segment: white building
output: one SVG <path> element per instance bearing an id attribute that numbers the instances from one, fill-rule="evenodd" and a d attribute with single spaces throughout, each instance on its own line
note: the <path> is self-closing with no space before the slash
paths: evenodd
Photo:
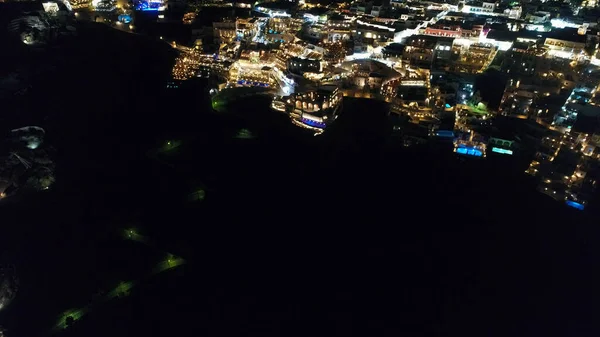
<path id="1" fill-rule="evenodd" d="M 462 11 L 466 13 L 483 13 L 481 14 L 489 13 L 493 13 L 495 9 L 495 3 L 489 2 L 483 2 L 479 5 L 480 4 L 465 4 Z"/>
<path id="2" fill-rule="evenodd" d="M 551 14 L 548 12 L 535 12 L 537 13 L 529 14 L 527 17 L 527 21 L 534 24 L 542 24 L 549 21 L 550 19 Z"/>
<path id="3" fill-rule="evenodd" d="M 514 6 L 516 7 L 509 8 L 504 11 L 504 14 L 510 19 L 518 19 L 521 17 L 522 13 L 522 7 L 520 6 Z"/>

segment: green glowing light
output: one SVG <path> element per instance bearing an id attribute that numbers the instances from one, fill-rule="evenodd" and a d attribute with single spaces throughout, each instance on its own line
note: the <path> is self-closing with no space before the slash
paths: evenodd
<path id="1" fill-rule="evenodd" d="M 236 134 L 236 138 L 241 139 L 251 139 L 255 138 L 251 131 L 247 129 L 242 129 Z"/>
<path id="2" fill-rule="evenodd" d="M 468 106 L 470 111 L 479 114 L 488 114 L 487 107 L 482 103 L 477 104 L 477 105 L 469 103 Z"/>
<path id="3" fill-rule="evenodd" d="M 86 309 L 71 309 L 62 313 L 59 318 L 55 326 L 56 329 L 65 329 L 69 327 L 75 322 L 79 320 L 85 315 L 86 311 Z"/>
<path id="4" fill-rule="evenodd" d="M 179 147 L 182 143 L 181 141 L 177 140 L 167 140 L 159 150 L 163 152 L 165 152 L 173 150 Z"/>
<path id="5" fill-rule="evenodd" d="M 206 193 L 204 189 L 200 189 L 194 192 L 189 195 L 189 200 L 192 201 L 202 201 L 205 199 Z"/>
<path id="6" fill-rule="evenodd" d="M 132 288 L 133 288 L 134 284 L 133 282 L 120 282 L 114 289 L 109 292 L 107 296 L 111 299 L 120 297 L 124 297 L 129 295 Z"/>
<path id="7" fill-rule="evenodd" d="M 157 266 L 155 268 L 155 273 L 156 273 L 162 272 L 182 265 L 186 262 L 185 261 L 184 259 L 174 255 L 170 254 L 163 261 L 159 262 Z"/>
<path id="8" fill-rule="evenodd" d="M 220 112 L 225 107 L 222 101 L 221 101 L 214 99 L 212 101 L 212 108 Z"/>
<path id="9" fill-rule="evenodd" d="M 137 229 L 133 228 L 129 228 L 123 230 L 122 234 L 125 239 L 131 240 L 139 242 L 148 243 L 148 239 L 140 234 Z"/>
<path id="10" fill-rule="evenodd" d="M 141 242 L 147 242 L 146 238 L 138 233 L 137 230 L 133 229 L 127 229 L 123 230 L 123 235 L 125 239 Z"/>

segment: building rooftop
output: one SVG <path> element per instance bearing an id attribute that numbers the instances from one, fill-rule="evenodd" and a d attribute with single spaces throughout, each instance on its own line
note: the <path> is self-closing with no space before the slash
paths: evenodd
<path id="1" fill-rule="evenodd" d="M 581 35 L 577 33 L 578 29 L 576 28 L 565 28 L 561 29 L 555 29 L 550 32 L 546 33 L 545 37 L 549 38 L 581 43 L 585 43 L 587 39 L 587 35 Z"/>
<path id="2" fill-rule="evenodd" d="M 600 132 L 600 106 L 587 105 L 579 107 L 577 118 L 573 127 L 573 131 L 578 132 L 591 134 Z"/>
<path id="3" fill-rule="evenodd" d="M 336 85 L 323 85 L 319 87 L 318 86 L 317 91 L 325 92 L 326 93 L 333 93 L 339 87 Z"/>
<path id="4" fill-rule="evenodd" d="M 344 16 L 337 13 L 332 13 L 328 15 L 328 20 L 332 20 L 339 21 L 345 20 L 345 18 Z"/>
<path id="5" fill-rule="evenodd" d="M 488 33 L 486 38 L 491 39 L 498 41 L 515 41 L 519 38 L 534 39 L 540 39 L 544 37 L 548 33 L 542 32 L 530 31 L 524 30 L 516 32 L 505 30 L 492 29 Z"/>
<path id="6" fill-rule="evenodd" d="M 329 11 L 329 9 L 324 7 L 313 7 L 306 11 L 306 13 L 319 16 L 327 14 Z"/>
<path id="7" fill-rule="evenodd" d="M 427 97 L 427 88 L 424 86 L 399 86 L 396 97 L 406 101 L 424 101 Z"/>
<path id="8" fill-rule="evenodd" d="M 469 13 L 465 13 L 461 12 L 451 11 L 445 16 L 457 17 L 461 17 L 465 18 L 471 16 L 473 16 L 473 14 Z"/>
<path id="9" fill-rule="evenodd" d="M 398 53 L 402 52 L 404 49 L 404 45 L 400 43 L 391 43 L 391 44 L 385 47 L 384 50 L 385 52 Z"/>
<path id="10" fill-rule="evenodd" d="M 450 43 L 454 40 L 452 38 L 442 37 L 427 35 L 414 35 L 406 38 L 405 44 L 409 46 L 414 46 L 419 44 L 419 47 L 428 47 L 433 48 L 437 42 L 446 42 Z"/>

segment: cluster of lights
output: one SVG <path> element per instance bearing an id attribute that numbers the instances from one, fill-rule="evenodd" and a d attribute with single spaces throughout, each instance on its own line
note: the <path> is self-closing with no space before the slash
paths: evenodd
<path id="1" fill-rule="evenodd" d="M 77 9 L 88 8 L 90 4 L 91 3 L 87 0 L 70 0 L 69 2 L 71 5 L 72 9 Z"/>
<path id="2" fill-rule="evenodd" d="M 587 203 L 585 196 L 579 195 L 578 190 L 587 175 L 586 170 L 586 162 L 596 159 L 591 156 L 595 143 L 588 143 L 589 134 L 582 134 L 575 136 L 568 134 L 564 134 L 558 138 L 550 137 L 546 137 L 542 139 L 542 143 L 548 146 L 554 151 L 552 154 L 541 152 L 536 153 L 536 159 L 531 162 L 529 167 L 525 172 L 534 176 L 540 173 L 545 175 L 546 171 L 539 170 L 541 161 L 548 163 L 555 161 L 559 153 L 563 149 L 568 149 L 584 155 L 570 175 L 558 176 L 551 171 L 549 175 L 543 177 L 538 190 L 543 193 L 550 196 L 558 201 L 564 201 L 569 206 L 580 210 L 584 209 Z M 596 181 L 589 181 L 592 187 L 596 187 Z M 557 191 L 554 185 L 560 185 L 564 187 Z"/>
<path id="3" fill-rule="evenodd" d="M 172 75 L 173 79 L 178 80 L 186 80 L 195 77 L 198 70 L 200 66 L 200 60 L 199 62 L 200 54 L 196 50 L 192 49 L 181 53 L 177 59 L 173 68 Z"/>
<path id="4" fill-rule="evenodd" d="M 261 75 L 257 76 L 253 76 L 248 74 L 244 74 L 243 76 L 238 77 L 237 82 L 237 83 L 241 85 L 262 86 L 270 86 L 274 84 L 274 80 L 266 76 Z"/>
<path id="5" fill-rule="evenodd" d="M 328 42 L 325 46 L 331 58 L 334 62 L 338 62 L 344 59 L 346 55 L 346 51 L 342 43 L 338 41 L 335 42 L 329 43 Z"/>
<path id="6" fill-rule="evenodd" d="M 183 21 L 183 24 L 189 25 L 193 23 L 195 21 L 197 14 L 194 12 L 191 12 L 184 14 L 182 21 Z"/>
<path id="7" fill-rule="evenodd" d="M 200 67 L 207 68 L 211 70 L 221 71 L 225 71 L 229 70 L 223 63 L 217 62 L 206 62 L 201 60 L 199 64 Z"/>
<path id="8" fill-rule="evenodd" d="M 235 5 L 231 2 L 217 1 L 201 1 L 203 2 L 189 4 L 192 6 L 197 7 L 215 7 L 219 8 L 228 7 L 232 7 Z M 246 3 L 241 6 L 242 4 L 236 4 L 236 7 L 246 8 L 250 8 L 251 7 L 246 7 Z M 247 4 L 248 6 L 251 4 Z"/>

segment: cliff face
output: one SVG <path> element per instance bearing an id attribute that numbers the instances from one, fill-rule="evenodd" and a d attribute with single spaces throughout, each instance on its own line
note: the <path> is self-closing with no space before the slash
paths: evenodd
<path id="1" fill-rule="evenodd" d="M 0 311 L 4 308 L 15 298 L 18 288 L 18 279 L 14 267 L 10 266 L 0 266 Z M 2 336 L 2 330 L 0 327 L 0 336 Z"/>
<path id="2" fill-rule="evenodd" d="M 47 190 L 54 182 L 54 172 L 55 166 L 47 150 L 43 145 L 45 131 L 41 128 L 33 126 L 29 126 L 12 130 L 9 135 L 2 143 L 0 154 L 2 156 L 0 160 L 0 188 L 1 198 L 3 199 L 15 193 L 22 188 L 37 190 Z"/>

